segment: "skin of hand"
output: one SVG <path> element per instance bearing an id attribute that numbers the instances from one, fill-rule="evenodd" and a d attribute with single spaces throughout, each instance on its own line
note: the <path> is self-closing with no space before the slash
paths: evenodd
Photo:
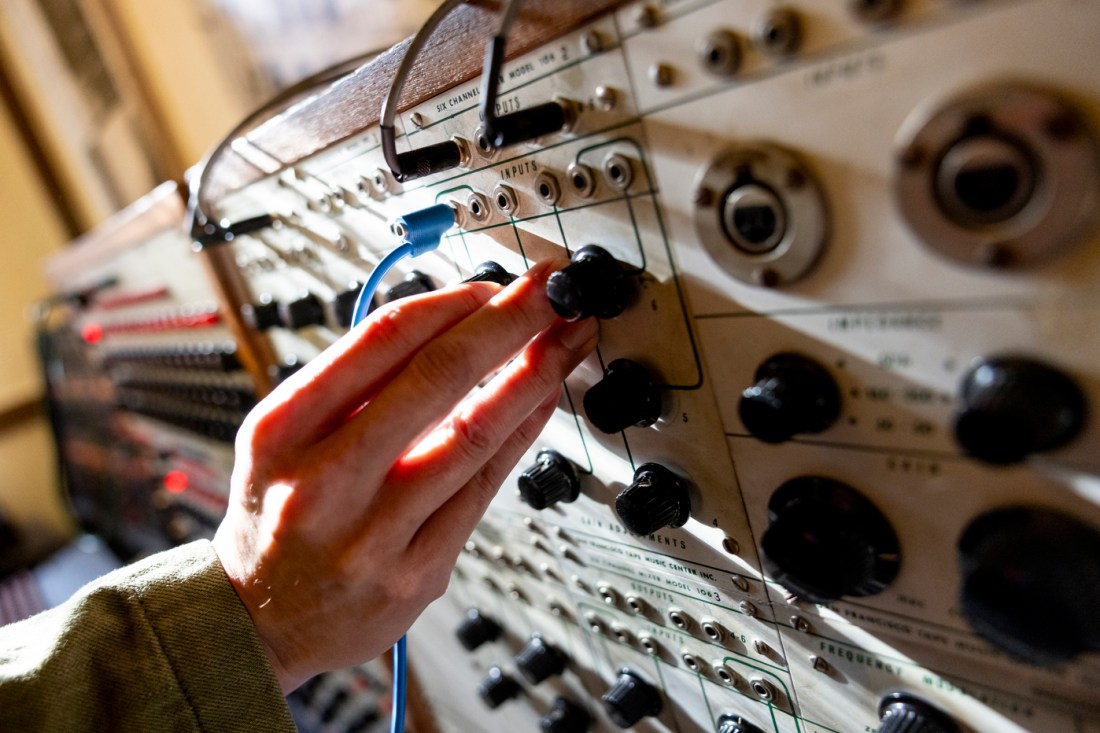
<path id="1" fill-rule="evenodd" d="M 471 283 L 387 304 L 278 387 L 251 412 L 238 433 L 229 507 L 213 543 L 226 573 L 251 616 L 284 692 L 289 692 L 318 672 L 354 665 L 378 656 L 402 636 L 425 607 L 445 591 L 458 554 L 501 484 L 539 434 L 559 402 L 562 380 L 595 348 L 599 328 L 592 319 L 569 324 L 556 318 L 545 295 L 545 279 L 564 262 L 543 262 L 504 289 L 490 283 Z"/>

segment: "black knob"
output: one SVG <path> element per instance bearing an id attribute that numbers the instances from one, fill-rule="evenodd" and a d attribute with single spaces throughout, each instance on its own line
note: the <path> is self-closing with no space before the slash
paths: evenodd
<path id="1" fill-rule="evenodd" d="M 415 270 L 406 275 L 403 282 L 389 289 L 386 294 L 386 301 L 391 302 L 403 298 L 434 291 L 436 288 L 430 277 L 422 272 Z"/>
<path id="2" fill-rule="evenodd" d="M 534 634 L 524 648 L 515 658 L 515 666 L 525 679 L 532 684 L 538 684 L 552 676 L 560 675 L 564 672 L 566 663 L 566 656 L 560 649 L 548 643 L 538 634 Z"/>
<path id="3" fill-rule="evenodd" d="M 614 686 L 600 698 L 611 720 L 621 728 L 630 728 L 645 717 L 658 715 L 664 707 L 661 695 L 657 688 L 645 681 L 639 674 L 624 666 L 620 671 Z"/>
<path id="4" fill-rule="evenodd" d="M 839 390 L 835 381 L 826 369 L 812 359 L 794 353 L 781 353 L 771 357 L 760 365 L 754 375 L 755 384 L 743 391 L 739 407 L 739 415 L 747 430 L 755 437 L 767 443 L 781 443 L 799 434 L 822 432 L 833 424 L 839 416 L 841 402 Z"/>
<path id="5" fill-rule="evenodd" d="M 281 383 L 301 369 L 305 365 L 294 355 L 288 355 L 282 363 L 270 365 L 267 370 L 268 375 L 276 385 Z"/>
<path id="6" fill-rule="evenodd" d="M 552 274 L 547 282 L 547 294 L 556 313 L 566 320 L 574 321 L 593 316 L 603 319 L 612 318 L 620 314 L 633 298 L 635 287 L 635 277 L 625 264 L 617 260 L 604 249 L 596 245 L 587 245 L 576 251 L 571 259 L 571 264 Z"/>
<path id="7" fill-rule="evenodd" d="M 332 303 L 335 321 L 340 327 L 349 328 L 353 325 L 354 310 L 363 286 L 356 284 L 352 284 L 348 289 L 336 295 Z M 368 308 L 368 314 L 374 307 L 373 301 Z"/>
<path id="8" fill-rule="evenodd" d="M 906 693 L 896 692 L 884 696 L 880 702 L 878 711 L 881 721 L 877 733 L 959 733 L 959 727 L 948 715 L 917 697 Z"/>
<path id="9" fill-rule="evenodd" d="M 617 496 L 615 508 L 620 519 L 628 530 L 637 535 L 647 535 L 666 527 L 679 527 L 685 524 L 690 514 L 690 498 L 684 481 L 671 471 L 658 464 L 648 462 L 637 469 L 632 483 Z"/>
<path id="10" fill-rule="evenodd" d="M 539 720 L 540 729 L 548 733 L 586 733 L 590 726 L 591 718 L 585 709 L 565 698 L 559 697 L 554 700 L 551 710 Z"/>
<path id="11" fill-rule="evenodd" d="M 970 456 L 992 464 L 1010 464 L 1022 461 L 1034 453 L 1057 449 L 1071 442 L 1082 431 L 1087 411 L 1085 398 L 1077 384 L 1063 372 L 1044 363 L 1023 357 L 1001 356 L 981 359 L 964 375 L 959 391 L 959 408 L 955 417 L 955 434 L 959 443 Z"/>
<path id="12" fill-rule="evenodd" d="M 511 677 L 503 672 L 500 667 L 494 666 L 489 669 L 488 674 L 479 685 L 478 692 L 482 699 L 489 708 L 495 709 L 505 702 L 518 696 L 522 690 L 518 683 Z"/>
<path id="13" fill-rule="evenodd" d="M 769 526 L 762 538 L 763 562 L 768 573 L 795 595 L 820 604 L 845 596 L 867 596 L 882 592 L 897 577 L 900 561 L 898 540 L 889 522 L 873 504 L 854 489 L 836 480 L 818 476 L 804 476 L 787 481 L 774 492 L 768 503 Z"/>
<path id="14" fill-rule="evenodd" d="M 308 326 L 323 325 L 325 321 L 325 312 L 321 301 L 315 294 L 307 293 L 292 301 L 279 304 L 279 314 L 282 325 L 290 330 L 297 330 Z"/>
<path id="15" fill-rule="evenodd" d="M 584 395 L 583 404 L 588 419 L 598 429 L 608 434 L 619 432 L 631 426 L 648 427 L 658 420 L 663 408 L 661 391 L 648 371 L 636 362 L 626 359 L 616 359 L 609 364 L 602 380 L 588 390 Z"/>
<path id="16" fill-rule="evenodd" d="M 973 628 L 993 644 L 1015 656 L 1035 664 L 1048 665 L 1068 660 L 1083 652 L 1100 650 L 1100 564 L 1100 532 L 1072 517 L 1046 508 L 1015 506 L 988 512 L 975 519 L 965 530 L 959 541 L 959 561 L 961 574 L 960 611 Z"/>
<path id="17" fill-rule="evenodd" d="M 456 630 L 456 636 L 464 648 L 469 651 L 473 651 L 485 643 L 494 641 L 501 636 L 503 629 L 496 621 L 489 617 L 484 615 L 476 608 L 472 608 L 467 611 L 465 618 Z"/>
<path id="18" fill-rule="evenodd" d="M 559 502 L 573 502 L 580 494 L 580 483 L 572 463 L 563 456 L 555 451 L 547 449 L 538 454 L 535 465 L 523 472 L 517 481 L 522 500 L 536 510 L 542 510 Z"/>
<path id="19" fill-rule="evenodd" d="M 241 314 L 244 321 L 251 329 L 262 332 L 274 327 L 282 325 L 279 314 L 279 304 L 273 300 L 271 295 L 266 293 L 261 295 L 257 303 L 245 304 L 241 306 Z"/>
<path id="20" fill-rule="evenodd" d="M 745 720 L 741 715 L 735 714 L 724 714 L 718 718 L 718 724 L 717 733 L 764 733 L 761 728 Z"/>
<path id="21" fill-rule="evenodd" d="M 480 282 L 484 281 L 493 282 L 502 286 L 507 286 L 516 279 L 516 276 L 508 272 L 499 264 L 493 261 L 487 261 L 478 265 L 475 270 L 475 274 L 462 282 Z"/>

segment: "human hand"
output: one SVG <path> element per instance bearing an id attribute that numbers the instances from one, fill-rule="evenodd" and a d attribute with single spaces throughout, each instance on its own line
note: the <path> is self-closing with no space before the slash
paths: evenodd
<path id="1" fill-rule="evenodd" d="M 545 294 L 545 280 L 558 263 L 541 263 L 504 290 L 487 282 L 467 284 L 386 305 L 280 386 L 251 412 L 238 434 L 229 508 L 213 543 L 232 584 L 251 615 L 283 690 L 288 692 L 318 672 L 358 664 L 380 654 L 402 636 L 426 605 L 444 592 L 458 554 L 502 482 L 541 431 L 558 403 L 562 381 L 596 345 L 598 327 L 592 319 L 571 324 L 556 319 Z M 469 392 L 517 353 L 516 357 L 475 394 Z"/>

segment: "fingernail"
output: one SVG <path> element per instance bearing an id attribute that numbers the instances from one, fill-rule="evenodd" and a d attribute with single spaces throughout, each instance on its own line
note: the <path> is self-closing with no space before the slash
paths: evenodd
<path id="1" fill-rule="evenodd" d="M 563 323 L 559 328 L 559 340 L 563 345 L 572 350 L 578 350 L 595 341 L 599 332 L 598 320 L 594 318 L 586 318 L 580 321 Z"/>

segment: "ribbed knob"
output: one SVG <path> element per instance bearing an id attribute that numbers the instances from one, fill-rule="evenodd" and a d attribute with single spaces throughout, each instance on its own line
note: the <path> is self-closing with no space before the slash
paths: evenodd
<path id="1" fill-rule="evenodd" d="M 1084 395 L 1076 383 L 1061 371 L 1043 363 L 1023 357 L 1003 356 L 979 360 L 964 376 L 959 391 L 959 409 L 954 420 L 957 441 L 970 456 L 992 464 L 1010 464 L 1020 462 L 1035 453 L 1057 449 L 1071 442 L 1082 430 L 1087 410 Z"/>
<path id="2" fill-rule="evenodd" d="M 638 467 L 631 484 L 617 496 L 615 508 L 620 519 L 627 529 L 636 535 L 647 535 L 666 527 L 679 527 L 685 524 L 690 514 L 690 497 L 684 481 L 670 470 L 658 464 L 648 463 Z"/>
<path id="3" fill-rule="evenodd" d="M 242 318 L 247 325 L 254 330 L 262 332 L 274 327 L 282 325 L 279 314 L 279 304 L 273 300 L 271 295 L 266 293 L 261 295 L 256 303 L 241 305 L 241 312 Z"/>
<path id="4" fill-rule="evenodd" d="M 283 326 L 292 330 L 297 330 L 309 326 L 323 325 L 325 321 L 325 312 L 321 301 L 315 294 L 307 293 L 294 300 L 286 303 L 280 303 L 278 307 L 279 316 Z"/>
<path id="5" fill-rule="evenodd" d="M 495 709 L 505 702 L 516 697 L 521 693 L 522 689 L 514 679 L 502 671 L 500 667 L 495 666 L 490 668 L 487 676 L 481 682 L 478 689 L 479 695 L 489 708 Z"/>
<path id="6" fill-rule="evenodd" d="M 573 321 L 593 316 L 603 319 L 612 318 L 620 314 L 630 302 L 634 294 L 635 278 L 627 273 L 627 266 L 617 260 L 604 249 L 595 245 L 588 245 L 576 251 L 571 259 L 571 264 L 551 275 L 547 282 L 547 295 L 556 313 L 566 320 Z"/>
<path id="7" fill-rule="evenodd" d="M 434 291 L 436 288 L 430 277 L 422 272 L 415 270 L 406 275 L 402 282 L 389 289 L 386 294 L 386 302 L 392 302 L 407 297 Z"/>
<path id="8" fill-rule="evenodd" d="M 797 354 L 783 353 L 772 356 L 760 365 L 754 375 L 755 384 L 743 391 L 739 407 L 739 415 L 747 430 L 756 438 L 766 443 L 781 443 L 799 434 L 822 432 L 833 424 L 839 416 L 841 402 L 839 390 L 835 381 L 826 369 L 813 360 Z"/>
<path id="9" fill-rule="evenodd" d="M 580 484 L 572 463 L 563 456 L 555 451 L 547 449 L 538 454 L 535 465 L 523 472 L 518 479 L 518 485 L 522 500 L 536 510 L 542 510 L 559 502 L 573 502 L 580 494 Z"/>
<path id="10" fill-rule="evenodd" d="M 906 693 L 897 692 L 886 695 L 879 704 L 879 712 L 881 723 L 877 733 L 958 733 L 959 729 L 956 723 L 943 712 L 920 699 Z"/>
<path id="11" fill-rule="evenodd" d="M 456 630 L 456 636 L 465 649 L 473 651 L 485 643 L 493 641 L 500 637 L 503 631 L 500 625 L 490 617 L 483 615 L 477 608 L 472 608 L 467 611 L 465 618 Z"/>
<path id="12" fill-rule="evenodd" d="M 585 709 L 565 698 L 559 697 L 554 700 L 551 710 L 539 720 L 539 725 L 541 730 L 547 733 L 586 733 L 590 727 L 591 719 Z"/>
<path id="13" fill-rule="evenodd" d="M 566 660 L 566 655 L 556 647 L 548 643 L 538 634 L 534 634 L 526 646 L 515 658 L 515 666 L 525 679 L 532 684 L 538 684 L 552 676 L 560 675 L 565 670 Z"/>
<path id="14" fill-rule="evenodd" d="M 614 686 L 600 698 L 611 720 L 621 728 L 630 728 L 645 717 L 659 715 L 663 707 L 663 701 L 659 690 L 644 680 L 639 674 L 624 666 L 620 671 Z"/>
<path id="15" fill-rule="evenodd" d="M 639 364 L 627 359 L 616 359 L 609 364 L 603 379 L 586 392 L 583 399 L 585 412 L 590 422 L 599 430 L 609 434 L 619 432 L 631 426 L 646 427 L 653 424 L 659 418 L 663 408 L 662 394 L 649 372 Z"/>

